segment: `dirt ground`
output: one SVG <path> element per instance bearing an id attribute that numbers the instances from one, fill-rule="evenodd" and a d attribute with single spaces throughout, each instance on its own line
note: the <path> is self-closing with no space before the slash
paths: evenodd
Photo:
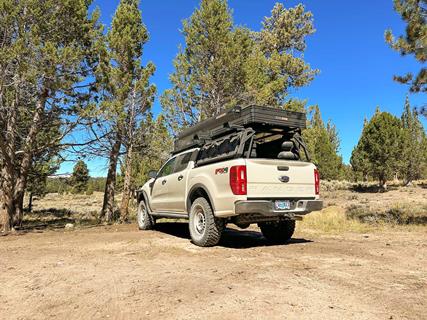
<path id="1" fill-rule="evenodd" d="M 219 246 L 212 248 L 200 248 L 191 244 L 185 223 L 165 223 L 158 226 L 156 231 L 138 231 L 135 225 L 91 227 L 68 231 L 63 229 L 36 231 L 0 237 L 0 319 L 217 319 L 427 319 L 427 229 L 409 232 L 395 231 L 366 233 L 346 233 L 338 235 L 321 235 L 298 229 L 290 245 L 268 246 L 257 229 L 243 230 L 227 229 Z"/>

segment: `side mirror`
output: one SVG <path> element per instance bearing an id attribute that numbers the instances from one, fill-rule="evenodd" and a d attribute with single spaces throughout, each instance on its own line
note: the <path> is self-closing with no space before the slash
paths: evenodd
<path id="1" fill-rule="evenodd" d="M 149 171 L 148 175 L 150 179 L 155 179 L 157 176 L 157 171 L 153 170 Z"/>

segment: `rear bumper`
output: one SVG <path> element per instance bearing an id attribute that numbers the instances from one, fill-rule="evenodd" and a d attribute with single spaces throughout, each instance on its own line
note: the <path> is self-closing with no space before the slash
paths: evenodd
<path id="1" fill-rule="evenodd" d="M 248 214 L 260 214 L 260 215 L 273 217 L 274 216 L 282 216 L 292 218 L 296 216 L 303 215 L 307 214 L 313 211 L 320 211 L 323 207 L 323 200 L 296 200 L 291 202 L 291 209 L 287 210 L 281 210 L 279 211 L 274 209 L 274 201 L 270 200 L 247 200 L 245 201 L 237 201 L 235 204 L 235 212 L 237 215 Z"/>

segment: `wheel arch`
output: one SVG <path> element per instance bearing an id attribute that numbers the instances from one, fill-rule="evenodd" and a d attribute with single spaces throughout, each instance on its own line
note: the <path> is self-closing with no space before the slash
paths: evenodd
<path id="1" fill-rule="evenodd" d="M 215 213 L 215 207 L 211 196 L 207 188 L 202 184 L 199 183 L 192 186 L 189 191 L 188 194 L 186 202 L 186 207 L 188 214 L 190 211 L 191 206 L 194 201 L 195 200 L 200 197 L 204 197 L 208 202 L 211 207 L 213 212 Z"/>
<path id="2" fill-rule="evenodd" d="M 143 190 L 138 190 L 137 193 L 137 201 L 138 205 L 141 201 L 144 201 L 147 207 L 150 211 L 151 213 L 151 209 L 148 196 L 146 192 Z"/>

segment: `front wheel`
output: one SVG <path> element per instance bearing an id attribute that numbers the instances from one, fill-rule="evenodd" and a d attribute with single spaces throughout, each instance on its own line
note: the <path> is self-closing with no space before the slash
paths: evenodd
<path id="1" fill-rule="evenodd" d="M 195 200 L 192 205 L 190 210 L 189 219 L 189 229 L 191 237 L 193 243 L 199 246 L 204 247 L 215 246 L 219 241 L 221 237 L 222 232 L 224 228 L 224 220 L 214 217 L 213 211 L 208 201 L 204 198 L 200 197 Z"/>
<path id="2" fill-rule="evenodd" d="M 149 214 L 148 209 L 144 201 L 140 201 L 138 205 L 137 218 L 138 226 L 140 230 L 149 230 L 153 229 L 154 225 L 154 221 L 153 217 Z"/>
<path id="3" fill-rule="evenodd" d="M 264 237 L 269 241 L 273 243 L 279 244 L 288 243 L 291 238 L 294 232 L 295 228 L 295 220 L 284 220 L 276 222 L 267 222 L 258 224 Z"/>

